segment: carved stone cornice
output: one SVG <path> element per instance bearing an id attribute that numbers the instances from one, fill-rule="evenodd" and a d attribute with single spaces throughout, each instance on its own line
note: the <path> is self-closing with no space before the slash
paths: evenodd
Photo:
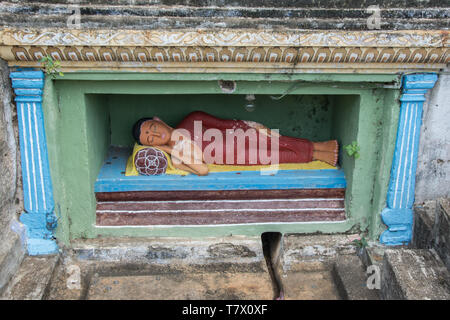
<path id="1" fill-rule="evenodd" d="M 409 69 L 434 70 L 444 67 L 450 60 L 448 31 L 437 30 L 385 31 L 311 31 L 291 30 L 281 31 L 227 29 L 223 30 L 119 30 L 19 29 L 5 28 L 0 30 L 0 56 L 16 66 L 33 66 L 42 56 L 49 55 L 61 62 L 63 69 L 78 68 L 86 69 L 131 68 L 151 68 L 155 62 L 165 68 L 169 68 L 175 64 L 182 70 L 203 67 L 210 69 L 227 67 L 228 72 L 244 67 L 274 68 L 273 63 L 278 63 L 280 67 L 298 69 L 324 67 L 337 70 L 348 69 L 393 69 L 391 71 Z M 364 68 L 359 64 L 368 64 Z"/>
<path id="2" fill-rule="evenodd" d="M 57 29 L 35 30 L 27 29 L 19 30 L 7 28 L 0 31 L 1 39 L 1 44 L 5 45 L 86 46 L 195 46 L 295 46 L 342 47 L 441 47 L 448 46 L 448 32 L 444 31 L 313 31 L 289 31 L 281 32 L 277 31 L 251 30 L 194 31 L 190 30 L 98 30 Z"/>

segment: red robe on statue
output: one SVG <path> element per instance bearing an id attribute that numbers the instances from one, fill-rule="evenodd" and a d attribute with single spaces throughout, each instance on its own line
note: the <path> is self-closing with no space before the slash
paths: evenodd
<path id="1" fill-rule="evenodd" d="M 183 119 L 175 129 L 184 129 L 189 132 L 192 140 L 195 141 L 194 121 L 201 121 L 202 138 L 208 129 L 218 129 L 222 133 L 223 141 L 223 150 L 222 157 L 218 157 L 213 151 L 211 160 L 205 153 L 205 149 L 212 143 L 218 141 L 208 141 L 203 138 L 201 148 L 204 153 L 205 162 L 209 163 L 235 165 L 245 165 L 268 164 L 267 159 L 273 158 L 271 151 L 271 138 L 256 130 L 243 120 L 230 120 L 220 119 L 201 111 L 197 111 L 191 113 Z M 279 135 L 279 146 L 278 159 L 279 163 L 304 163 L 313 161 L 313 143 L 309 140 L 298 138 Z M 250 133 L 246 130 L 252 130 L 256 133 L 245 138 L 245 149 L 238 144 L 238 138 L 230 139 L 226 139 L 227 129 L 232 129 L 236 132 L 237 129 L 241 129 L 245 132 Z M 259 150 L 261 139 L 266 139 L 267 151 L 263 150 Z M 228 150 L 233 152 L 232 156 L 227 157 L 227 143 L 228 145 Z M 256 155 L 256 162 L 254 162 L 255 158 L 250 155 Z M 261 152 L 266 160 L 262 159 Z M 245 151 L 245 155 L 241 154 Z M 256 140 L 251 137 L 256 137 Z"/>

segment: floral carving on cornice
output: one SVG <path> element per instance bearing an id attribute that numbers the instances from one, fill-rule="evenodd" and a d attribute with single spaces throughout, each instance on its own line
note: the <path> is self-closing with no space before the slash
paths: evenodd
<path id="1" fill-rule="evenodd" d="M 333 47 L 448 47 L 448 32 L 435 30 L 427 31 L 297 31 L 232 30 L 205 31 L 201 30 L 197 31 L 188 30 L 184 31 L 176 30 L 90 30 L 46 29 L 42 30 L 30 29 L 17 29 L 5 28 L 0 30 L 0 45 L 7 45 L 84 46 L 192 46 L 256 46 Z"/>

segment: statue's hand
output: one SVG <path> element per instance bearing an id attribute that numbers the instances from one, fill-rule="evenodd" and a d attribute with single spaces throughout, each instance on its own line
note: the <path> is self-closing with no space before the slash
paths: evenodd
<path id="1" fill-rule="evenodd" d="M 268 136 L 271 137 L 280 137 L 281 135 L 277 132 L 273 131 L 269 129 L 268 130 Z"/>
<path id="2" fill-rule="evenodd" d="M 172 147 L 165 145 L 161 145 L 156 147 L 164 151 L 169 154 L 172 154 Z"/>
<path id="3" fill-rule="evenodd" d="M 257 122 L 252 121 L 248 121 L 244 120 L 245 124 L 246 124 L 252 128 L 259 130 L 262 129 L 268 129 L 265 126 Z"/>
<path id="4" fill-rule="evenodd" d="M 265 126 L 257 122 L 251 121 L 244 121 L 246 124 L 255 129 L 259 132 L 268 136 L 269 137 L 280 137 L 280 134 L 271 130 Z"/>

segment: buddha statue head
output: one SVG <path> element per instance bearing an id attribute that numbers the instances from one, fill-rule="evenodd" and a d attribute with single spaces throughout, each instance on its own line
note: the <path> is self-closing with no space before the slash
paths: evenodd
<path id="1" fill-rule="evenodd" d="M 156 116 L 152 118 L 143 118 L 139 120 L 134 124 L 133 129 L 133 135 L 136 141 L 142 145 L 153 146 L 164 145 L 168 143 L 171 138 L 171 134 L 173 129 Z"/>

